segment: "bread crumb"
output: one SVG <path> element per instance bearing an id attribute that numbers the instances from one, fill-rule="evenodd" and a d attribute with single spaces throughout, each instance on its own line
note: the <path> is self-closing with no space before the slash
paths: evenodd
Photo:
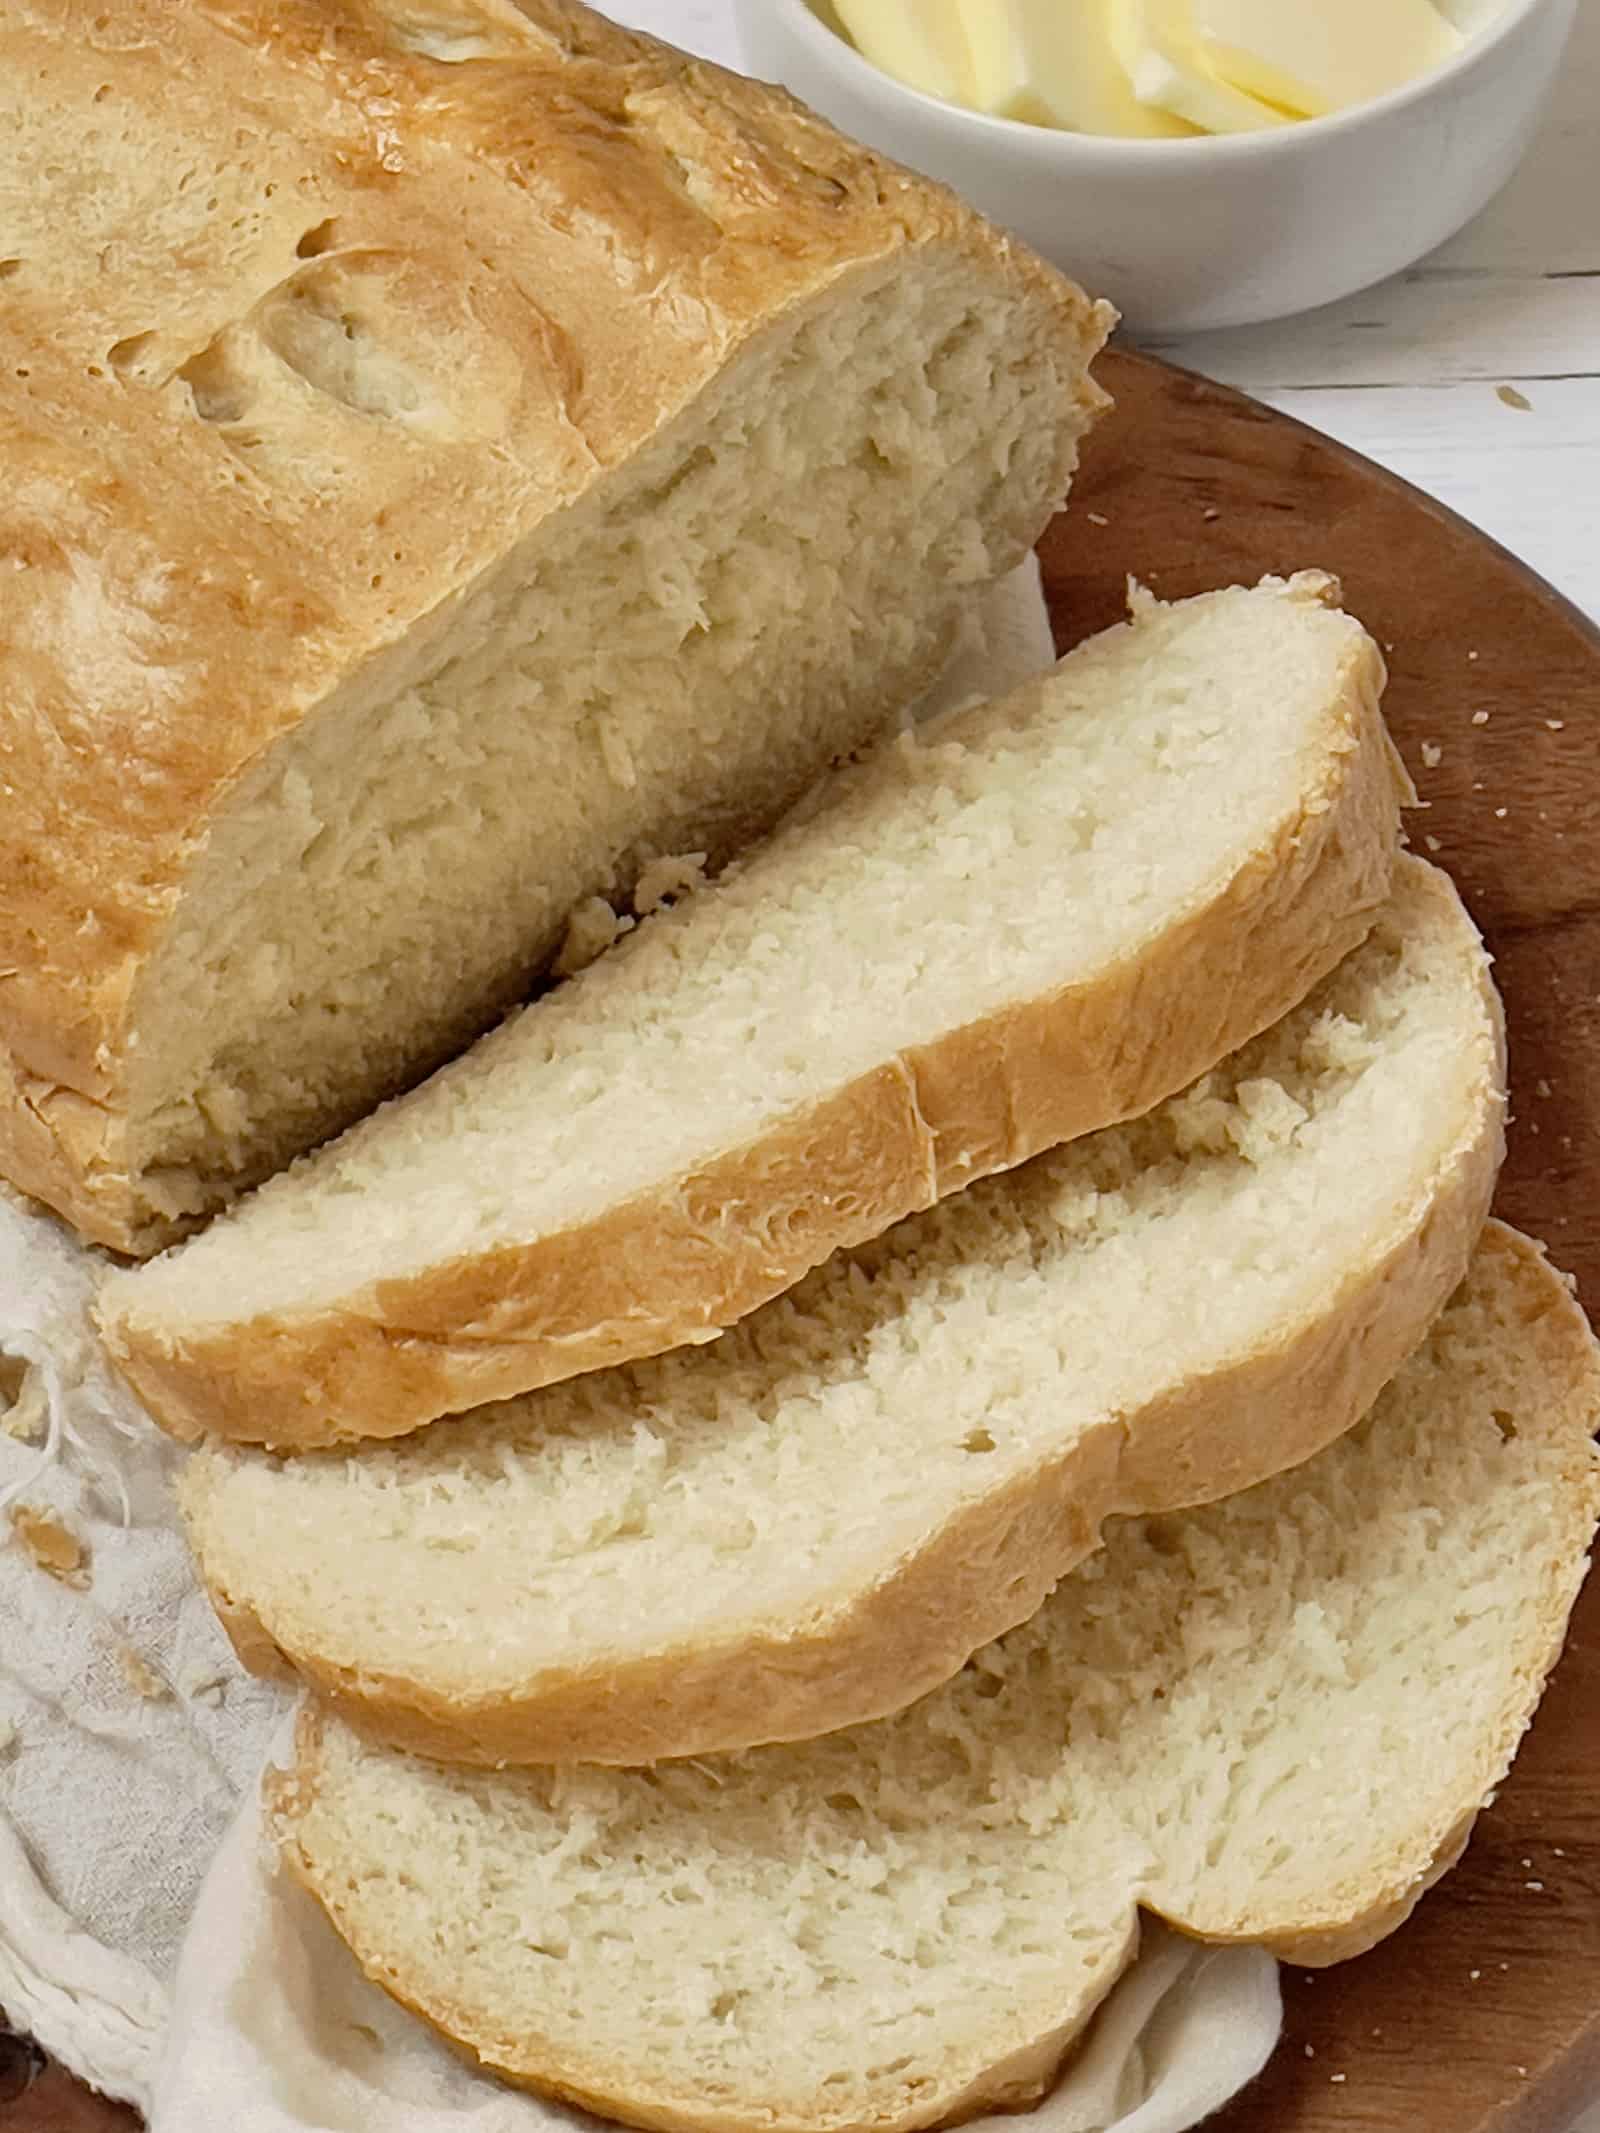
<path id="1" fill-rule="evenodd" d="M 602 715 L 598 722 L 601 758 L 608 775 L 617 786 L 625 790 L 633 790 L 637 784 L 637 771 L 632 754 L 625 737 L 617 725 L 609 718 Z"/>
<path id="2" fill-rule="evenodd" d="M 1496 389 L 1497 398 L 1507 407 L 1521 411 L 1532 411 L 1533 404 L 1525 395 L 1509 384 L 1501 384 Z"/>
<path id="3" fill-rule="evenodd" d="M 1562 1847 L 1557 1846 L 1553 1848 L 1553 1855 L 1558 1858 L 1563 1858 L 1567 1855 Z"/>
<path id="4" fill-rule="evenodd" d="M 1309 2059 L 1314 2058 L 1315 2054 L 1314 2047 L 1309 2042 L 1304 2045 L 1304 2056 Z"/>
<path id="5" fill-rule="evenodd" d="M 47 1431 L 48 1409 L 43 1374 L 21 1359 L 0 1355 L 0 1398 L 11 1402 L 0 1418 L 0 1432 L 18 1441 L 31 1444 L 40 1441 Z"/>
<path id="6" fill-rule="evenodd" d="M 669 900 L 689 894 L 704 886 L 707 852 L 701 851 L 657 858 L 645 866 L 640 875 L 634 893 L 634 911 L 642 918 Z"/>
<path id="7" fill-rule="evenodd" d="M 1130 572 L 1125 578 L 1125 597 L 1127 610 L 1130 621 L 1137 624 L 1152 616 L 1161 608 L 1162 604 L 1152 588 Z"/>
<path id="8" fill-rule="evenodd" d="M 1349 1685 L 1351 1678 L 1348 1654 L 1335 1628 L 1318 1602 L 1309 1599 L 1296 1605 L 1289 1633 L 1298 1655 L 1303 1658 L 1309 1670 L 1321 1681 L 1336 1686 Z"/>
<path id="9" fill-rule="evenodd" d="M 1503 806 L 1497 808 L 1493 811 L 1496 819 L 1506 819 L 1508 812 L 1507 807 Z"/>
<path id="10" fill-rule="evenodd" d="M 1468 650 L 1467 657 L 1469 661 L 1478 661 L 1480 654 L 1476 649 Z"/>
<path id="11" fill-rule="evenodd" d="M 1480 1968 L 1475 1968 L 1469 1971 L 1469 1979 L 1472 1981 L 1478 1981 L 1482 1977 L 1482 1972 Z"/>
<path id="12" fill-rule="evenodd" d="M 1553 1093 L 1552 1085 L 1546 1078 L 1540 1077 L 1536 1083 L 1536 1095 L 1543 1099 L 1549 1099 Z"/>
<path id="13" fill-rule="evenodd" d="M 80 1590 L 88 1588 L 87 1552 L 79 1538 L 50 1513 L 22 1503 L 12 1505 L 9 1516 L 14 1533 L 38 1568 L 59 1582 Z"/>
<path id="14" fill-rule="evenodd" d="M 1329 2079 L 1331 2084 L 1337 2084 L 1344 2083 L 1347 2079 L 1346 2073 L 1341 2072 L 1330 2075 Z"/>
<path id="15" fill-rule="evenodd" d="M 1524 2065 L 1518 2064 L 1515 2069 L 1519 2076 L 1526 2077 L 1528 2073 L 1528 2068 Z"/>
<path id="16" fill-rule="evenodd" d="M 1545 720 L 1545 724 L 1548 730 L 1555 732 L 1564 731 L 1565 721 L 1561 719 L 1550 718 Z"/>
<path id="17" fill-rule="evenodd" d="M 119 1664 L 129 1684 L 137 1695 L 148 1701 L 161 1701 L 169 1695 L 169 1689 L 162 1677 L 131 1646 L 122 1646 L 118 1653 Z"/>
<path id="18" fill-rule="evenodd" d="M 1442 849 L 1442 843 L 1438 838 L 1432 835 L 1424 835 L 1424 842 L 1426 849 L 1432 854 L 1438 854 Z"/>
<path id="19" fill-rule="evenodd" d="M 1421 759 L 1426 768 L 1437 768 L 1442 761 L 1442 747 L 1437 743 L 1426 741 L 1421 744 Z"/>
<path id="20" fill-rule="evenodd" d="M 1537 1893 L 1544 1893 L 1545 1883 L 1539 1879 L 1527 1879 L 1524 1885 L 1526 1890 Z"/>
<path id="21" fill-rule="evenodd" d="M 1099 527 L 1106 527 L 1109 522 L 1105 516 L 1092 510 L 1085 513 L 1089 522 Z"/>
<path id="22" fill-rule="evenodd" d="M 1219 507 L 1212 505 L 1208 505 L 1203 509 L 1202 516 L 1206 522 L 1216 521 L 1221 515 Z"/>
<path id="23" fill-rule="evenodd" d="M 559 979 L 574 976 L 610 948 L 621 935 L 632 929 L 634 920 L 618 915 L 604 898 L 596 896 L 582 901 L 569 916 L 564 939 L 552 967 L 552 975 Z"/>
<path id="24" fill-rule="evenodd" d="M 1472 725 L 1477 726 L 1487 725 L 1490 720 L 1490 712 L 1481 709 L 1472 714 Z"/>

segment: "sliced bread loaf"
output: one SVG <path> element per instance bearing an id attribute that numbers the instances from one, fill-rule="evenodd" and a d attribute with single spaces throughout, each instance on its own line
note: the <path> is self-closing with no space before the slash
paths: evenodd
<path id="1" fill-rule="evenodd" d="M 298 1666 L 369 1731 L 447 1759 L 639 1761 L 812 1734 L 896 1709 L 954 1673 L 977 1646 L 1032 1614 L 1061 1574 L 1093 1548 L 1106 1515 L 1203 1502 L 1301 1461 L 1354 1422 L 1415 1344 L 1463 1272 L 1487 1207 L 1501 1145 L 1500 1025 L 1479 940 L 1442 874 L 1406 859 L 1397 896 L 1363 946 L 1286 1021 L 1149 1117 L 1051 1152 L 843 1255 L 713 1345 L 573 1381 L 352 1456 L 206 1449 L 189 1462 L 182 1494 L 201 1570 L 247 1661 Z"/>
<path id="2" fill-rule="evenodd" d="M 1143 598 L 1130 622 L 1080 647 L 1046 678 L 886 747 L 841 775 L 728 881 L 651 920 L 609 955 L 418 1090 L 268 1187 L 186 1247 L 107 1286 L 103 1321 L 112 1352 L 153 1411 L 178 1434 L 216 1433 L 286 1447 L 400 1433 L 443 1413 L 716 1334 L 829 1256 L 977 1177 L 1152 1105 L 1284 1013 L 1363 936 L 1388 892 L 1402 788 L 1377 707 L 1382 662 L 1360 626 L 1325 603 L 1330 581 L 1310 575 L 1163 607 Z"/>
<path id="3" fill-rule="evenodd" d="M 146 1251 L 437 1065 L 527 995 L 582 899 L 628 894 L 651 861 L 693 848 L 726 859 L 930 680 L 975 589 L 1021 561 L 1060 502 L 1100 396 L 1086 373 L 1112 315 L 944 190 L 847 141 L 788 97 L 611 24 L 574 0 L 205 0 L 119 0 L 96 18 L 69 0 L 0 9 L 0 153 L 7 349 L 0 546 L 8 561 L 0 681 L 0 1170 L 107 1244 Z"/>
<path id="4" fill-rule="evenodd" d="M 296 1770 L 275 1789 L 284 1853 L 374 1978 L 498 2071 L 638 2124 L 701 2133 L 891 2133 L 1034 2100 L 1134 1949 L 1140 1904 L 1204 1939 L 1260 1942 L 1300 1964 L 1341 1960 L 1393 1930 L 1457 1854 L 1511 1758 L 1559 1649 L 1600 1501 L 1592 1434 L 1600 1417 L 1600 1358 L 1568 1290 L 1525 1240 L 1491 1225 L 1464 1287 L 1365 1423 L 1301 1469 L 1201 1512 L 1120 1524 L 1030 1623 L 979 1654 L 957 1679 L 900 1717 L 802 1746 L 642 1771 L 456 1772 L 369 1746 L 330 1716 L 303 1721 Z"/>

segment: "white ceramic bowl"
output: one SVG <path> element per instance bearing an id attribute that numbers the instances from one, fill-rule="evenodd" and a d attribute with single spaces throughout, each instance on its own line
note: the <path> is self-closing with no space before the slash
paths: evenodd
<path id="1" fill-rule="evenodd" d="M 1348 294 L 1410 264 L 1469 220 L 1508 179 L 1532 136 L 1576 12 L 1577 0 L 1440 0 L 1470 42 L 1445 66 L 1383 97 L 1331 116 L 1260 134 L 1132 141 L 1063 132 L 975 114 L 914 91 L 875 68 L 802 0 L 736 0 L 749 71 L 782 83 L 848 133 L 953 186 L 992 218 L 1016 231 L 1096 294 L 1112 298 L 1135 333 L 1220 327 L 1285 316 Z"/>

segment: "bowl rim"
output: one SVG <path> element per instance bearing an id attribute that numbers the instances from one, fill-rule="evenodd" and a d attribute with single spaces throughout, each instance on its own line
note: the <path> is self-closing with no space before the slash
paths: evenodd
<path id="1" fill-rule="evenodd" d="M 1294 144 L 1331 139 L 1428 99 L 1484 64 L 1536 14 L 1568 5 L 1575 15 L 1579 0 L 1504 0 L 1497 14 L 1466 38 L 1460 50 L 1442 63 L 1378 96 L 1329 114 L 1259 131 L 1146 139 L 1057 129 L 969 109 L 918 90 L 873 64 L 846 38 L 828 27 L 806 0 L 739 0 L 739 12 L 748 17 L 759 12 L 782 17 L 795 37 L 881 105 L 920 114 L 955 131 L 970 130 L 996 148 L 1004 144 L 1041 163 L 1057 162 L 1064 155 L 1125 164 L 1170 164 L 1202 158 L 1241 163 L 1296 153 Z"/>

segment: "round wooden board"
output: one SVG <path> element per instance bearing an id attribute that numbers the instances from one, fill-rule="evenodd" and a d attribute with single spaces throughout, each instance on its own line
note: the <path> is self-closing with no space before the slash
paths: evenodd
<path id="1" fill-rule="evenodd" d="M 1600 634 L 1544 583 L 1440 506 L 1328 440 L 1230 391 L 1131 353 L 1111 351 L 1099 372 L 1119 404 L 1088 444 L 1071 511 L 1051 529 L 1040 552 L 1061 647 L 1121 616 L 1130 572 L 1167 597 L 1308 566 L 1330 569 L 1390 657 L 1389 719 L 1427 807 L 1413 818 L 1413 840 L 1452 871 L 1495 951 L 1508 1006 L 1515 1115 L 1498 1211 L 1545 1239 L 1600 1316 Z M 1322 1973 L 1285 1972 L 1285 2037 L 1261 2081 L 1209 2125 L 1222 2133 L 1557 2133 L 1600 2089 L 1600 1580 L 1581 1601 L 1568 1650 L 1513 1773 L 1459 1866 L 1398 1935 L 1359 1961 Z M 129 2133 L 130 2115 L 74 2091 L 55 2073 L 0 2109 L 6 2133 Z"/>
<path id="2" fill-rule="evenodd" d="M 1349 606 L 1383 644 L 1391 671 L 1385 711 L 1426 807 L 1410 818 L 1412 843 L 1451 871 L 1494 951 L 1508 1015 L 1514 1124 L 1496 1211 L 1545 1240 L 1600 1320 L 1600 633 L 1540 579 L 1442 507 L 1337 444 L 1229 390 L 1132 354 L 1110 353 L 1098 373 L 1119 404 L 1090 441 L 1070 509 L 1041 548 L 1052 614 L 1061 648 L 1120 616 L 1129 572 L 1166 598 L 1312 565 L 1338 574 Z M 1228 2133 L 1562 2133 L 1579 2107 L 1600 2096 L 1600 1577 L 1581 1600 L 1567 1651 L 1512 1774 L 1461 1863 L 1397 1935 L 1361 1960 L 1316 1974 L 1285 1970 L 1285 2036 L 1264 2077 L 1208 2127 Z"/>

